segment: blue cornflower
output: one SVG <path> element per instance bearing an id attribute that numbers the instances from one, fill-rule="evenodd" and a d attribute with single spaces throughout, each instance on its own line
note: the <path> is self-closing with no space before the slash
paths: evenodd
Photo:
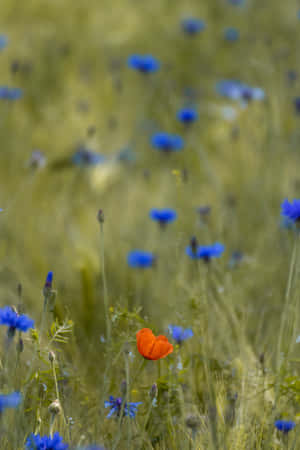
<path id="1" fill-rule="evenodd" d="M 211 245 L 205 246 L 199 246 L 193 242 L 191 240 L 191 242 L 190 246 L 186 247 L 186 254 L 192 259 L 202 259 L 206 262 L 209 262 L 212 257 L 220 257 L 224 251 L 225 248 L 223 244 L 217 243 Z"/>
<path id="2" fill-rule="evenodd" d="M 122 404 L 123 406 L 123 415 L 128 416 L 133 419 L 136 415 L 138 407 L 142 402 L 131 402 L 123 404 L 123 400 L 121 397 L 117 398 L 110 396 L 109 401 L 105 401 L 104 405 L 106 409 L 107 408 L 111 408 L 109 414 L 106 416 L 109 418 L 114 416 L 115 417 L 119 417 L 122 409 Z"/>
<path id="3" fill-rule="evenodd" d="M 158 71 L 160 67 L 160 63 L 156 58 L 151 55 L 142 55 L 134 54 L 129 57 L 127 62 L 129 67 L 138 71 L 145 74 Z"/>
<path id="4" fill-rule="evenodd" d="M 192 123 L 196 121 L 198 118 L 198 114 L 196 110 L 192 108 L 183 108 L 177 112 L 177 119 L 181 122 L 187 125 Z"/>
<path id="5" fill-rule="evenodd" d="M 63 444 L 63 439 L 59 434 L 58 432 L 55 432 L 53 436 L 54 437 L 48 436 L 41 436 L 38 434 L 36 435 L 32 433 L 27 439 L 25 445 L 27 450 L 66 450 L 69 448 L 68 444 L 64 443 Z"/>
<path id="6" fill-rule="evenodd" d="M 264 91 L 260 88 L 256 87 L 252 87 L 237 80 L 222 80 L 216 84 L 216 92 L 225 97 L 229 98 L 233 100 L 242 100 L 246 101 L 255 100 L 260 100 L 264 99 L 265 95 Z"/>
<path id="7" fill-rule="evenodd" d="M 14 392 L 10 394 L 0 394 L 0 415 L 5 409 L 10 408 L 16 408 L 20 403 L 22 399 L 22 396 L 20 392 Z"/>
<path id="8" fill-rule="evenodd" d="M 10 331 L 13 332 L 16 330 L 18 330 L 23 332 L 27 332 L 30 328 L 34 328 L 34 321 L 24 314 L 20 315 L 13 309 L 9 306 L 7 306 L 3 308 L 0 308 L 0 325 L 4 325 L 8 326 Z"/>
<path id="9" fill-rule="evenodd" d="M 129 251 L 127 258 L 128 265 L 133 268 L 146 268 L 151 267 L 154 265 L 156 258 L 151 252 L 149 252 L 138 250 L 134 250 L 130 252 Z"/>
<path id="10" fill-rule="evenodd" d="M 275 426 L 278 430 L 284 432 L 282 433 L 287 433 L 292 430 L 296 426 L 295 422 L 291 421 L 281 420 L 276 420 L 274 424 Z"/>
<path id="11" fill-rule="evenodd" d="M 0 50 L 4 49 L 7 45 L 8 43 L 8 39 L 6 35 L 1 34 L 0 37 Z"/>
<path id="12" fill-rule="evenodd" d="M 300 111 L 300 97 L 295 97 L 294 100 L 294 105 L 296 113 L 298 113 L 299 115 Z"/>
<path id="13" fill-rule="evenodd" d="M 45 283 L 45 287 L 50 288 L 52 288 L 53 276 L 53 271 L 49 271 L 47 275 Z"/>
<path id="14" fill-rule="evenodd" d="M 187 328 L 187 329 L 182 328 L 184 327 L 174 325 L 170 325 L 169 328 L 171 334 L 173 339 L 178 343 L 176 344 L 182 344 L 182 342 L 192 337 L 193 337 L 194 333 L 193 333 L 192 329 Z"/>
<path id="15" fill-rule="evenodd" d="M 73 154 L 72 159 L 73 164 L 74 164 L 81 167 L 85 167 L 94 166 L 102 163 L 106 161 L 106 157 L 105 156 L 92 151 L 82 147 L 81 147 Z"/>
<path id="16" fill-rule="evenodd" d="M 203 20 L 196 18 L 190 17 L 182 20 L 181 25 L 184 32 L 188 35 L 193 36 L 201 32 L 206 28 L 206 24 Z"/>
<path id="17" fill-rule="evenodd" d="M 0 99 L 9 100 L 17 100 L 21 98 L 23 94 L 23 91 L 19 88 L 15 88 L 4 86 L 0 86 Z"/>
<path id="18" fill-rule="evenodd" d="M 177 216 L 177 212 L 174 210 L 170 208 L 165 208 L 161 209 L 153 208 L 152 210 L 151 208 L 149 215 L 152 220 L 156 221 L 163 227 L 172 222 L 176 220 Z"/>
<path id="19" fill-rule="evenodd" d="M 224 37 L 227 41 L 234 42 L 238 40 L 240 36 L 240 31 L 235 28 L 231 27 L 224 29 Z"/>
<path id="20" fill-rule="evenodd" d="M 179 136 L 178 135 L 174 135 L 164 132 L 154 134 L 151 138 L 151 142 L 152 146 L 158 150 L 165 152 L 179 151 L 183 148 L 184 144 L 184 143 L 183 139 Z"/>
<path id="21" fill-rule="evenodd" d="M 282 210 L 281 214 L 284 216 L 288 217 L 290 219 L 294 222 L 299 221 L 300 219 L 300 199 L 293 199 L 293 201 L 291 204 L 286 198 L 281 205 Z"/>

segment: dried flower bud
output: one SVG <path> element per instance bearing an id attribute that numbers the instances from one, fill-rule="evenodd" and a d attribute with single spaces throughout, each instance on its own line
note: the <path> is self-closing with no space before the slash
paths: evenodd
<path id="1" fill-rule="evenodd" d="M 48 358 L 51 363 L 53 363 L 55 360 L 56 359 L 55 354 L 53 351 L 49 351 Z"/>
<path id="2" fill-rule="evenodd" d="M 123 352 L 126 354 L 124 355 L 129 355 L 130 351 L 130 344 L 127 342 L 126 341 L 123 347 Z"/>
<path id="3" fill-rule="evenodd" d="M 22 297 L 22 289 L 23 291 L 22 287 L 22 284 L 20 283 L 18 283 L 17 290 L 19 299 L 23 298 Z"/>
<path id="4" fill-rule="evenodd" d="M 187 183 L 188 182 L 189 174 L 188 169 L 184 168 L 181 172 L 182 179 L 183 183 Z"/>
<path id="5" fill-rule="evenodd" d="M 197 252 L 198 242 L 196 237 L 195 236 L 191 238 L 190 242 L 190 246 L 192 250 L 193 253 L 196 253 Z"/>
<path id="6" fill-rule="evenodd" d="M 265 354 L 263 353 L 262 352 L 259 356 L 259 361 L 262 366 L 264 366 L 265 358 Z"/>
<path id="7" fill-rule="evenodd" d="M 93 126 L 89 126 L 87 129 L 87 135 L 90 137 L 94 135 L 96 131 L 96 127 L 92 125 Z"/>
<path id="8" fill-rule="evenodd" d="M 186 423 L 187 427 L 193 429 L 191 430 L 196 430 L 201 425 L 201 421 L 199 417 L 198 416 L 194 414 L 189 414 L 186 419 Z"/>
<path id="9" fill-rule="evenodd" d="M 51 403 L 48 409 L 51 414 L 56 415 L 60 414 L 61 412 L 61 407 L 60 403 L 58 399 L 57 399 Z"/>
<path id="10" fill-rule="evenodd" d="M 158 388 L 156 383 L 154 383 L 151 387 L 149 393 L 149 397 L 150 395 L 151 400 L 153 400 L 157 397 L 158 393 Z"/>
<path id="11" fill-rule="evenodd" d="M 13 60 L 10 67 L 12 74 L 16 74 L 20 69 L 21 64 L 20 63 L 18 60 L 14 60 L 14 62 Z"/>
<path id="12" fill-rule="evenodd" d="M 197 208 L 197 212 L 198 212 L 201 218 L 205 218 L 204 217 L 209 215 L 211 211 L 211 206 L 207 205 L 202 205 L 204 206 L 201 206 Z"/>
<path id="13" fill-rule="evenodd" d="M 103 223 L 104 223 L 104 213 L 102 209 L 99 209 L 97 216 L 97 219 L 100 224 Z"/>
<path id="14" fill-rule="evenodd" d="M 238 394 L 235 392 L 228 391 L 227 394 L 227 400 L 231 403 L 235 404 L 238 398 Z"/>

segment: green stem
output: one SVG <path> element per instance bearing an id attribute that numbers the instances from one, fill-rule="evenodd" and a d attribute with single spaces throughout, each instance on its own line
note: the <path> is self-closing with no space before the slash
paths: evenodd
<path id="1" fill-rule="evenodd" d="M 44 297 L 43 311 L 42 314 L 41 322 L 39 336 L 39 343 L 40 345 L 41 341 L 44 330 L 46 319 L 48 306 L 48 302 L 49 296 L 45 294 Z"/>
<path id="2" fill-rule="evenodd" d="M 275 398 L 274 403 L 275 407 L 276 407 L 278 400 L 279 394 L 279 390 L 283 375 L 281 371 L 281 355 L 283 338 L 287 320 L 288 317 L 289 305 L 291 297 L 291 292 L 293 277 L 295 271 L 297 256 L 297 246 L 299 233 L 296 233 L 290 264 L 287 284 L 284 302 L 285 300 L 282 318 L 280 325 L 279 335 L 277 347 L 276 364 L 276 372 L 278 377 L 277 380 L 275 392 Z"/>
<path id="3" fill-rule="evenodd" d="M 53 375 L 55 387 L 56 392 L 56 396 L 57 400 L 59 400 L 60 401 L 58 385 L 57 380 L 56 371 L 54 363 L 54 361 L 52 361 L 51 364 Z"/>
<path id="4" fill-rule="evenodd" d="M 217 419 L 217 415 L 216 394 L 214 385 L 212 379 L 212 374 L 210 373 L 210 369 L 208 361 L 209 359 L 209 350 L 206 345 L 202 346 L 203 358 L 203 365 L 205 380 L 207 385 L 208 401 L 208 412 L 210 427 L 210 440 L 211 448 L 218 450 L 219 446 L 218 433 L 216 421 Z M 209 289 L 209 285 L 211 281 L 211 269 L 207 264 L 204 268 L 202 275 L 202 297 L 204 305 L 207 311 L 209 307 L 208 305 Z M 204 335 L 204 330 L 202 330 L 202 335 Z M 224 449 L 226 448 L 224 442 Z"/>
<path id="5" fill-rule="evenodd" d="M 144 424 L 143 429 L 146 433 L 146 429 L 149 421 L 153 406 L 153 400 L 151 400 L 146 416 L 146 417 Z"/>
<path id="6" fill-rule="evenodd" d="M 109 345 L 111 338 L 111 326 L 109 318 L 108 294 L 107 289 L 106 279 L 105 268 L 105 260 L 104 245 L 105 241 L 104 238 L 104 229 L 102 221 L 100 224 L 100 234 L 101 256 L 101 262 L 102 274 L 103 290 L 104 306 L 105 312 L 106 330 L 106 334 L 107 342 Z"/>
<path id="7" fill-rule="evenodd" d="M 147 360 L 143 358 L 141 361 L 139 366 L 132 381 L 132 385 L 134 385 L 138 377 L 143 369 L 145 365 Z"/>
<path id="8" fill-rule="evenodd" d="M 128 353 L 124 352 L 125 365 L 126 381 L 126 398 L 127 408 L 129 408 L 130 396 L 130 381 L 129 366 Z M 127 448 L 131 448 L 132 433 L 130 416 L 128 418 L 127 422 L 128 426 L 127 446 Z"/>
<path id="9" fill-rule="evenodd" d="M 56 394 L 56 397 L 59 402 L 61 408 L 61 412 L 63 419 L 64 424 L 67 429 L 69 440 L 71 439 L 70 432 L 70 431 L 66 417 L 60 399 L 60 395 L 58 385 L 56 372 L 54 359 L 52 362 L 51 360 L 51 366 L 53 374 L 54 381 Z"/>
<path id="10" fill-rule="evenodd" d="M 289 303 L 291 290 L 293 277 L 295 269 L 296 261 L 297 250 L 298 234 L 296 234 L 293 249 L 290 265 L 287 286 L 285 296 L 285 301 L 282 320 L 281 319 L 280 328 L 278 341 L 277 352 L 277 359 L 276 357 L 277 371 L 278 371 L 280 367 L 280 356 L 282 345 L 283 335 L 286 322 L 287 318 L 288 310 Z"/>
<path id="11" fill-rule="evenodd" d="M 159 360 L 157 361 L 158 375 L 158 381 L 161 377 L 161 361 Z"/>
<path id="12" fill-rule="evenodd" d="M 51 414 L 50 422 L 49 433 L 49 434 L 52 439 L 53 435 L 53 429 L 56 416 L 55 414 Z"/>
<path id="13" fill-rule="evenodd" d="M 118 431 L 114 442 L 112 446 L 112 450 L 116 450 L 119 442 L 121 438 L 121 428 L 123 416 L 124 414 L 125 403 L 123 400 L 122 404 L 119 417 L 118 420 Z"/>

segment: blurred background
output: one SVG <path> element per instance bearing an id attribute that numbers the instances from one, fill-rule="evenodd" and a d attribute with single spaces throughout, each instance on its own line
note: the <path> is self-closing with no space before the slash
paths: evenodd
<path id="1" fill-rule="evenodd" d="M 3 97 L 0 104 L 0 207 L 0 292 L 3 304 L 16 304 L 18 282 L 23 285 L 23 301 L 26 311 L 37 319 L 43 310 L 41 291 L 47 271 L 53 270 L 57 292 L 56 317 L 74 320 L 80 361 L 87 358 L 85 350 L 93 342 L 101 349 L 104 326 L 101 248 L 105 251 L 106 276 L 112 320 L 120 320 L 115 311 L 140 309 L 141 316 L 156 329 L 164 330 L 172 320 L 198 328 L 203 316 L 200 284 L 206 265 L 195 265 L 184 252 L 192 236 L 196 236 L 200 244 L 223 243 L 226 248 L 224 255 L 212 264 L 216 295 L 222 295 L 222 308 L 212 306 L 207 324 L 228 316 L 228 324 L 233 320 L 227 308 L 234 309 L 235 326 L 242 331 L 248 344 L 257 355 L 272 344 L 279 321 L 293 238 L 291 231 L 281 224 L 280 204 L 285 197 L 299 197 L 299 106 L 296 100 L 300 94 L 298 45 L 300 34 L 298 1 L 213 0 L 209 2 L 166 0 L 125 0 L 105 1 L 12 0 L 0 2 L 0 32 L 5 42 L 1 51 L 1 85 L 23 90 L 19 99 Z M 184 139 L 184 148 L 178 152 L 160 152 L 151 145 L 151 136 L 162 131 L 179 135 Z M 136 270 L 127 265 L 127 253 L 134 249 L 151 250 L 157 257 L 156 265 L 148 270 Z M 231 348 L 239 355 L 239 344 L 233 330 L 224 340 L 224 328 L 211 327 L 209 332 L 212 345 L 218 345 L 218 352 Z M 160 62 L 159 70 L 148 75 L 128 66 L 128 59 L 132 54 L 151 55 Z M 172 207 L 178 212 L 178 220 L 163 230 L 148 217 L 152 207 Z M 259 90 L 258 99 L 252 93 L 238 96 L 232 88 L 218 84 L 223 80 L 234 80 Z M 183 107 L 194 107 L 199 119 L 189 127 L 180 122 L 175 114 Z M 203 29 L 193 35 L 184 29 L 183 22 L 187 17 L 203 20 Z M 104 248 L 96 212 L 101 208 L 104 213 Z M 211 211 L 205 215 L 197 208 L 210 205 Z"/>

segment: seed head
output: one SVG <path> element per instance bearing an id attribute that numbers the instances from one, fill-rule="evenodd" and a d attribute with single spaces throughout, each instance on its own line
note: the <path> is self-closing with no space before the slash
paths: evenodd
<path id="1" fill-rule="evenodd" d="M 193 429 L 191 430 L 196 430 L 201 425 L 201 421 L 199 417 L 198 416 L 194 414 L 189 414 L 186 419 L 186 423 L 187 427 Z"/>
<path id="2" fill-rule="evenodd" d="M 48 409 L 51 414 L 53 415 L 57 415 L 61 413 L 61 407 L 60 403 L 58 399 L 57 399 L 51 403 Z"/>
<path id="3" fill-rule="evenodd" d="M 123 351 L 125 355 L 129 355 L 130 351 L 130 346 L 129 342 L 125 342 L 124 346 L 123 347 Z"/>
<path id="4" fill-rule="evenodd" d="M 97 216 L 98 222 L 101 223 L 99 224 L 104 223 L 104 213 L 102 209 L 99 209 Z"/>

